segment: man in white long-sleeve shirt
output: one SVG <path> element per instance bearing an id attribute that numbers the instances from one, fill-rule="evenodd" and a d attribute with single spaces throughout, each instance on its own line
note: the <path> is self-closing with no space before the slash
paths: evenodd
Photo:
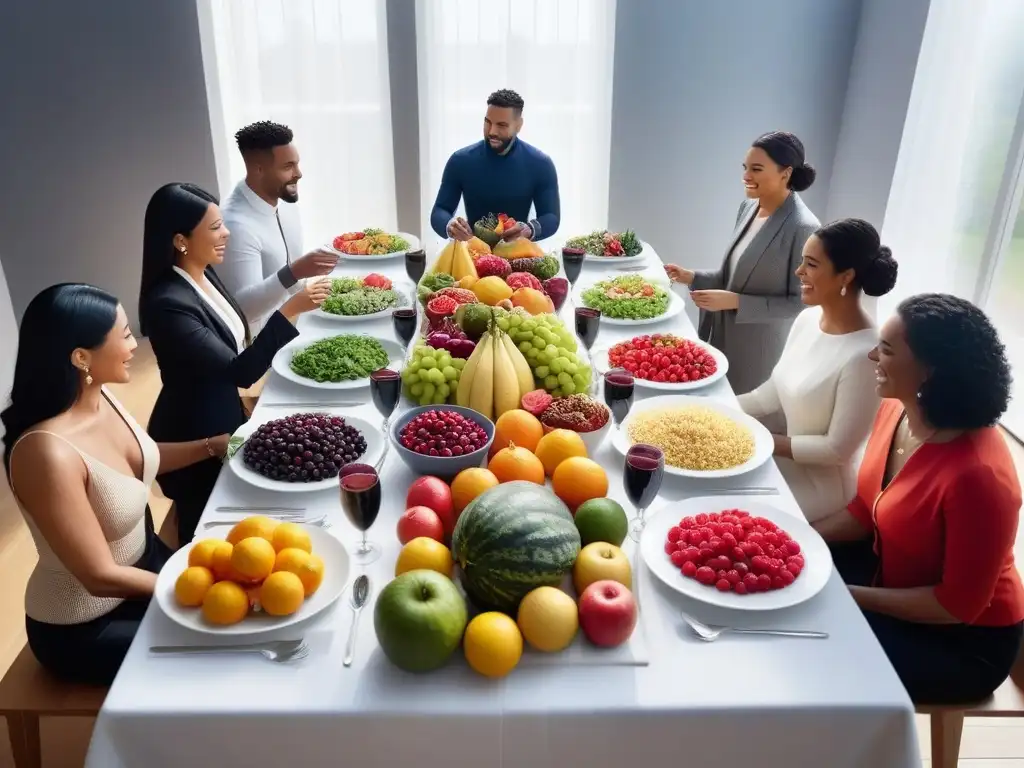
<path id="1" fill-rule="evenodd" d="M 231 233 L 222 265 L 216 270 L 245 313 L 254 334 L 262 327 L 264 319 L 298 289 L 300 280 L 329 274 L 338 262 L 338 256 L 320 249 L 303 255 L 300 221 L 294 204 L 298 199 L 297 183 L 301 177 L 298 152 L 292 143 L 293 133 L 287 126 L 261 120 L 236 132 L 236 141 L 246 165 L 246 177 L 238 183 L 222 205 L 223 219 Z"/>

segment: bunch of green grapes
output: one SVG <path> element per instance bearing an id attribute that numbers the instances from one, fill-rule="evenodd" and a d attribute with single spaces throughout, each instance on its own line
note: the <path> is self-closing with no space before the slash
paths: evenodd
<path id="1" fill-rule="evenodd" d="M 412 359 L 402 372 L 405 396 L 422 406 L 444 404 L 454 397 L 461 373 L 466 363 L 466 359 L 454 358 L 446 350 L 438 350 L 421 343 L 414 348 Z"/>
<path id="2" fill-rule="evenodd" d="M 525 316 L 515 311 L 507 315 L 497 317 L 496 322 L 499 328 L 507 332 L 528 361 L 536 379 L 545 390 L 556 397 L 589 392 L 592 370 L 582 357 L 577 355 L 577 339 L 557 317 L 549 314 L 533 316 Z"/>

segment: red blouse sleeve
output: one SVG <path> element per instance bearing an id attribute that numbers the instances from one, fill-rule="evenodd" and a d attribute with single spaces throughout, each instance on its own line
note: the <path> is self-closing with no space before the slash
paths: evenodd
<path id="1" fill-rule="evenodd" d="M 874 525 L 871 510 L 859 493 L 847 504 L 847 509 L 850 513 L 861 525 L 866 531 L 870 532 L 874 530 Z"/>
<path id="2" fill-rule="evenodd" d="M 935 588 L 936 598 L 947 611 L 962 622 L 970 624 L 989 606 L 995 592 L 997 581 L 1014 543 L 1021 501 L 1019 490 L 1007 483 L 1006 476 L 998 466 L 978 465 L 962 471 L 952 483 L 942 500 L 942 510 L 945 526 L 945 545 L 942 580 Z"/>

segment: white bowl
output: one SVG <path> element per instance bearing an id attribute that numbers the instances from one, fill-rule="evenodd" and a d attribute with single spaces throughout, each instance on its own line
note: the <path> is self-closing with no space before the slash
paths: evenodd
<path id="1" fill-rule="evenodd" d="M 578 432 L 586 447 L 588 456 L 593 456 L 602 444 L 612 428 L 613 422 L 610 410 L 604 403 L 597 402 L 604 408 L 608 416 L 604 425 L 600 429 L 589 432 Z M 547 434 L 555 429 L 544 424 L 544 433 Z"/>

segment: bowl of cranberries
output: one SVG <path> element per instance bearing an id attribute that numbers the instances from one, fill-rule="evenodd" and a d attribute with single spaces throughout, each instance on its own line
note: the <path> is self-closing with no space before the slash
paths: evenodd
<path id="1" fill-rule="evenodd" d="M 452 478 L 465 468 L 483 466 L 495 434 L 494 424 L 480 413 L 471 409 L 452 405 L 431 405 L 411 409 L 400 416 L 392 426 L 390 436 L 398 454 L 411 470 L 420 475 L 431 475 L 446 479 Z"/>

